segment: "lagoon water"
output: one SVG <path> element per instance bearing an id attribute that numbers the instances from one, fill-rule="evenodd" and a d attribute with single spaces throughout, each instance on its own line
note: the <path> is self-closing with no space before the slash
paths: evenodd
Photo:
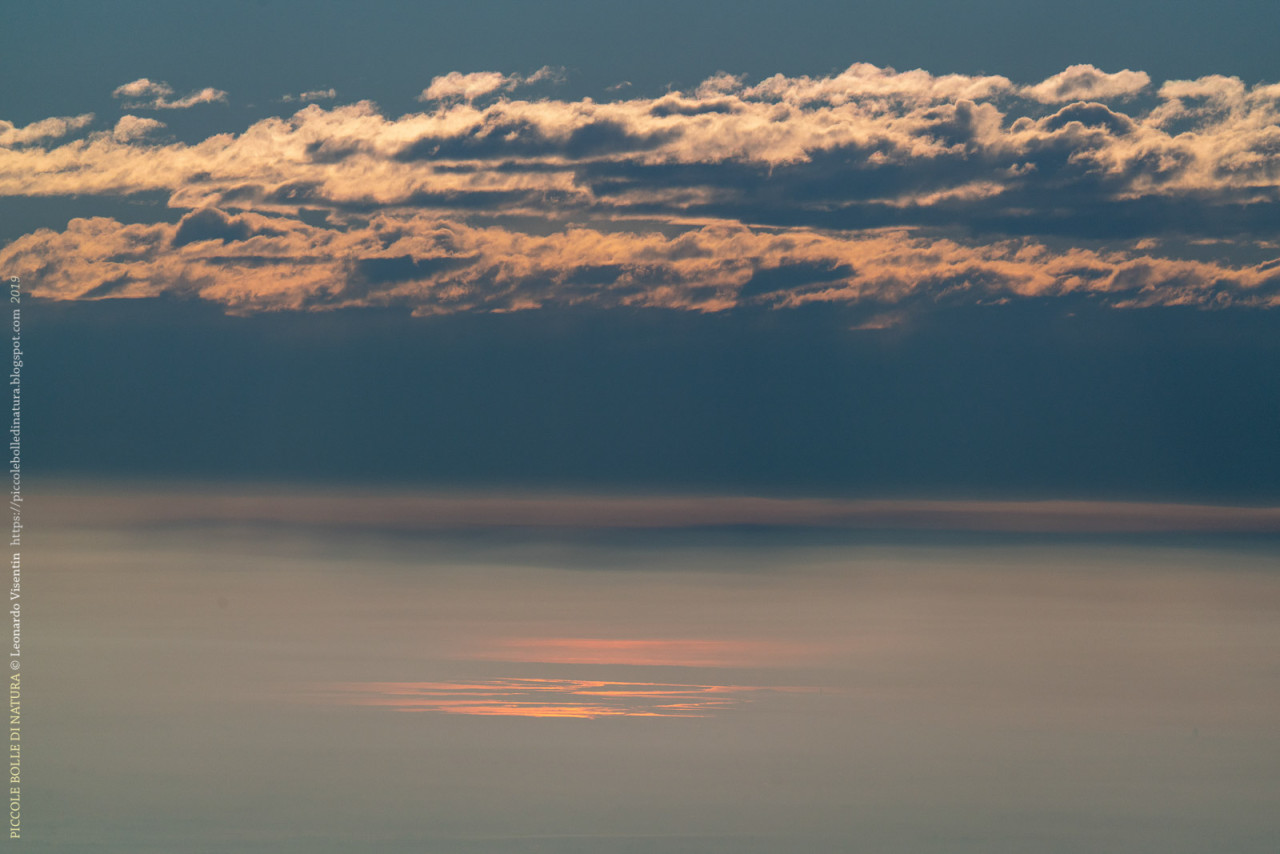
<path id="1" fill-rule="evenodd" d="M 146 513 L 111 515 L 121 499 L 95 498 L 100 513 L 55 512 L 62 497 L 32 515 L 25 576 L 24 844 L 33 852 L 430 852 L 434 854 L 799 852 L 1273 852 L 1280 828 L 1280 550 L 1273 539 L 880 534 L 795 528 L 580 528 L 561 518 L 555 526 L 429 529 L 281 522 L 279 516 L 149 521 Z"/>

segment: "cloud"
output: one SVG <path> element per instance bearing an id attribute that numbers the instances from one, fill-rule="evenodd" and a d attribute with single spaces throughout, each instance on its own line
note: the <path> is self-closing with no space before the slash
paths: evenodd
<path id="1" fill-rule="evenodd" d="M 171 241 L 172 246 L 177 247 L 199 242 L 216 240 L 224 244 L 235 241 L 244 241 L 257 234 L 267 234 L 278 236 L 284 233 L 270 227 L 258 219 L 244 216 L 232 217 L 217 209 L 205 208 L 185 215 L 178 224 Z"/>
<path id="2" fill-rule="evenodd" d="M 61 138 L 92 123 L 95 114 L 90 113 L 72 117 L 56 117 L 44 119 L 19 128 L 9 122 L 0 120 L 0 147 L 9 147 L 41 143 Z"/>
<path id="3" fill-rule="evenodd" d="M 1008 79 L 1000 76 L 971 76 L 955 74 L 937 77 L 921 69 L 899 72 L 889 67 L 880 67 L 867 63 L 856 63 L 839 74 L 824 78 L 774 76 L 755 86 L 740 89 L 742 96 L 751 100 L 775 101 L 797 105 L 817 105 L 840 106 L 852 104 L 879 111 L 899 105 L 921 105 L 961 99 L 985 99 L 1012 91 L 1014 87 Z M 708 80 L 712 93 L 734 92 L 737 79 L 722 73 Z"/>
<path id="4" fill-rule="evenodd" d="M 436 101 L 459 100 L 470 102 L 500 91 L 510 91 L 520 87 L 547 81 L 560 82 L 563 78 L 563 70 L 544 66 L 529 76 L 509 75 L 491 71 L 467 73 L 453 72 L 433 78 L 432 82 L 419 96 L 420 101 Z"/>
<path id="5" fill-rule="evenodd" d="M 419 99 L 424 101 L 457 98 L 470 101 L 503 89 L 513 89 L 519 79 L 496 72 L 478 72 L 466 74 L 458 72 L 451 72 L 446 75 L 433 78 L 432 83 L 420 94 Z"/>
<path id="6" fill-rule="evenodd" d="M 1159 93 L 1162 98 L 1169 100 L 1192 99 L 1204 99 L 1216 103 L 1228 105 L 1241 101 L 1247 94 L 1246 86 L 1237 78 L 1218 75 L 1211 75 L 1194 80 L 1178 81 L 1168 81 L 1160 87 Z M 1269 87 L 1264 87 L 1262 94 L 1273 97 Z"/>
<path id="7" fill-rule="evenodd" d="M 164 123 L 154 119 L 139 117 L 128 114 L 119 119 L 112 132 L 114 139 L 123 142 L 133 142 L 141 140 L 156 131 L 167 127 Z"/>
<path id="8" fill-rule="evenodd" d="M 421 315 L 477 311 L 499 312 L 568 306 L 654 308 L 715 312 L 749 305 L 784 309 L 821 304 L 864 305 L 878 312 L 890 307 L 968 304 L 1076 295 L 1117 307 L 1173 305 L 1266 307 L 1280 305 L 1280 263 L 1234 265 L 1166 257 L 1132 246 L 1122 250 L 1062 249 L 1026 239 L 973 244 L 907 229 L 843 232 L 809 229 L 753 229 L 734 223 L 712 223 L 673 235 L 572 226 L 550 234 L 531 234 L 495 225 L 481 227 L 421 213 L 396 216 L 380 214 L 341 230 L 273 216 L 202 209 L 173 224 L 131 225 L 104 218 L 72 220 L 63 233 L 42 228 L 0 250 L 0 265 L 31 281 L 33 296 L 56 299 L 145 298 L 168 293 L 212 301 L 234 312 L 400 306 Z"/>
<path id="9" fill-rule="evenodd" d="M 1150 77 L 1146 72 L 1126 70 L 1109 74 L 1087 64 L 1074 65 L 1034 86 L 1024 87 L 1021 91 L 1022 96 L 1046 103 L 1060 103 L 1079 100 L 1104 100 L 1134 97 L 1150 85 Z"/>
<path id="10" fill-rule="evenodd" d="M 738 495 L 660 495 L 636 496 L 571 493 L 513 495 L 499 492 L 384 492 L 255 490 L 252 494 L 216 489 L 175 486 L 161 489 L 100 490 L 82 485 L 51 487 L 46 512 L 51 524 L 123 529 L 160 524 L 217 525 L 268 523 L 313 527 L 408 531 L 514 528 L 632 529 L 741 526 L 1008 532 L 1105 533 L 1130 532 L 1280 532 L 1280 507 L 1079 500 L 1021 501 L 844 499 L 840 498 L 773 498 Z M 513 643 L 494 639 L 479 657 L 538 661 L 569 660 L 564 653 L 592 649 L 592 645 L 560 638 L 519 638 Z M 615 643 L 612 649 L 594 648 L 595 655 L 616 657 L 667 652 L 662 644 Z M 701 651 L 746 661 L 763 649 L 703 644 Z M 804 649 L 783 645 L 774 649 L 783 657 Z M 523 649 L 527 654 L 515 659 L 510 653 Z"/>
<path id="11" fill-rule="evenodd" d="M 185 109 L 199 104 L 219 102 L 227 102 L 227 92 L 207 87 L 177 99 L 171 99 L 175 91 L 167 83 L 142 78 L 117 87 L 112 93 L 113 97 L 126 100 L 128 107 L 132 109 Z"/>
<path id="12" fill-rule="evenodd" d="M 307 91 L 297 94 L 287 94 L 281 97 L 281 101 L 285 103 L 300 102 L 307 103 L 326 100 L 332 100 L 336 98 L 337 94 L 334 88 Z"/>
<path id="13" fill-rule="evenodd" d="M 118 98 L 140 99 L 153 98 L 162 98 L 173 94 L 173 89 L 167 84 L 160 82 L 154 82 L 145 77 L 117 87 L 112 93 L 113 97 Z"/>
<path id="14" fill-rule="evenodd" d="M 1023 101 L 1005 78 L 928 75 L 859 65 L 831 78 L 772 78 L 753 87 L 730 75 L 715 76 L 692 93 L 610 102 L 500 101 L 478 109 L 472 102 L 481 95 L 511 88 L 521 78 L 491 73 L 439 77 L 427 93 L 440 100 L 434 112 L 389 119 L 367 102 L 261 121 L 240 135 L 147 153 L 107 150 L 48 152 L 52 161 L 95 157 L 95 174 L 76 177 L 79 184 L 98 180 L 101 192 L 126 181 L 174 191 L 179 206 L 217 204 L 229 191 L 241 205 L 255 192 L 265 200 L 285 187 L 304 188 L 314 205 L 507 205 L 523 197 L 530 207 L 663 210 L 668 215 L 726 215 L 734 206 L 750 221 L 840 226 L 914 224 L 956 208 L 956 222 L 1025 212 L 1029 195 L 1041 194 L 1040 210 L 1060 210 L 1067 201 L 1081 222 L 1104 220 L 1108 210 L 1134 198 L 1190 199 L 1211 206 L 1276 200 L 1276 98 L 1227 86 L 1161 87 L 1168 97 L 1144 112 L 1078 99 L 1046 117 L 1039 101 Z M 72 177 L 57 164 L 26 162 L 0 173 L 17 184 L 19 168 L 52 186 Z M 1099 74 L 1071 76 L 1075 90 L 1103 94 Z M 1230 106 L 1211 109 L 1190 102 L 1192 92 L 1207 92 Z M 147 157 L 150 182 L 124 159 Z M 198 187 L 180 179 L 185 172 L 203 176 Z M 153 93 L 156 84 L 137 80 L 136 91 Z M 975 215 L 957 215 L 963 198 Z M 1036 228 L 1035 210 L 1022 227 Z"/>
<path id="15" fill-rule="evenodd" d="M 482 94 L 509 89 L 521 78 L 489 72 L 439 77 L 427 92 L 439 100 L 434 111 L 388 119 L 367 101 L 325 110 L 314 104 L 289 119 L 266 119 L 237 136 L 218 136 L 194 145 L 141 149 L 100 144 L 39 151 L 0 163 L 0 179 L 11 193 L 172 191 L 178 206 L 277 200 L 304 187 L 311 205 L 507 205 L 524 198 L 530 207 L 723 217 L 736 207 L 745 220 L 776 223 L 906 225 L 948 215 L 958 223 L 983 217 L 1027 209 L 1028 196 L 1041 196 L 1022 224 L 1034 230 L 1038 211 L 1059 210 L 1068 202 L 1085 221 L 1138 198 L 1230 205 L 1277 200 L 1276 100 L 1265 86 L 1249 91 L 1223 78 L 1164 85 L 1156 106 L 1133 110 L 1077 98 L 1046 117 L 1041 101 L 1023 100 L 1005 78 L 931 75 L 858 65 L 830 78 L 772 78 L 754 86 L 721 74 L 689 93 L 616 101 L 498 101 L 481 109 L 472 102 Z M 162 85 L 141 80 L 120 88 L 164 99 Z M 1103 95 L 1099 75 L 1073 75 L 1074 86 Z M 71 165 L 93 159 L 94 170 L 72 169 Z M 960 214 L 962 199 L 976 216 Z"/>
<path id="16" fill-rule="evenodd" d="M 531 85 L 543 82 L 548 82 L 554 84 L 560 84 L 564 82 L 566 78 L 566 74 L 565 69 L 561 67 L 543 66 L 532 74 L 524 78 L 520 85 Z"/>
<path id="17" fill-rule="evenodd" d="M 154 103 L 155 108 L 162 109 L 184 109 L 199 104 L 219 102 L 225 102 L 227 98 L 227 92 L 207 87 L 176 100 L 168 101 L 161 99 Z"/>
<path id="18" fill-rule="evenodd" d="M 1111 305 L 1274 305 L 1276 267 L 1258 251 L 1280 228 L 1280 87 L 1216 76 L 1152 86 L 1146 73 L 1075 66 L 1030 87 L 997 76 L 939 75 L 858 64 L 828 77 L 776 75 L 757 83 L 723 72 L 691 90 L 611 100 L 485 98 L 558 76 L 551 68 L 526 76 L 486 72 L 438 76 L 423 94 L 431 108 L 392 118 L 368 101 L 326 107 L 313 102 L 291 116 L 266 118 L 238 133 L 157 145 L 155 120 L 126 115 L 113 130 L 65 140 L 93 117 L 0 126 L 0 193 L 9 197 L 167 192 L 169 206 L 189 212 L 180 225 L 138 226 L 106 220 L 78 220 L 63 232 L 26 235 L 4 250 L 10 261 L 49 270 L 43 293 L 58 298 L 194 293 L 238 311 L 402 304 L 420 313 L 512 310 L 554 305 L 651 306 L 714 312 L 745 304 L 786 307 L 825 302 L 894 306 L 914 300 L 979 301 L 1085 294 Z M 144 78 L 117 88 L 116 96 L 177 105 L 171 87 Z M 329 227 L 304 226 L 304 209 L 324 214 Z M 1184 258 L 1175 247 L 1214 246 Z"/>

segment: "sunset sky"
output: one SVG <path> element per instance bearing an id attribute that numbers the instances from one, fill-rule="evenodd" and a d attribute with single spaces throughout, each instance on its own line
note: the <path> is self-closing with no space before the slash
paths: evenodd
<path id="1" fill-rule="evenodd" d="M 1269 39 L 1280 19 L 1271 2 L 1028 5 L 990 0 L 975 4 L 719 3 L 380 4 L 363 13 L 337 3 L 41 4 L 7 9 L 0 133 L 0 267 L 27 287 L 33 464 L 58 475 L 177 477 L 924 497 L 1108 498 L 1266 503 L 1280 496 L 1280 314 L 1280 74 Z"/>
<path id="2" fill-rule="evenodd" d="M 1280 5 L 1273 0 L 872 2 L 729 0 L 115 3 L 45 1 L 0 10 L 0 276 L 21 278 L 23 541 L 23 842 L 33 854 L 173 852 L 516 854 L 941 854 L 1274 852 L 1280 796 L 1280 584 Z"/>

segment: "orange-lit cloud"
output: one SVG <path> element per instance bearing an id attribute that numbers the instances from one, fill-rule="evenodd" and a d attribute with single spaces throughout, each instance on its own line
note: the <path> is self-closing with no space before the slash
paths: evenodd
<path id="1" fill-rule="evenodd" d="M 1151 90 L 1150 77 L 1139 71 L 1106 72 L 1081 64 L 1032 86 L 1018 87 L 1002 76 L 931 75 L 858 64 L 837 75 L 821 78 L 775 76 L 752 86 L 730 74 L 711 78 L 692 91 L 612 101 L 502 100 L 477 108 L 475 99 L 557 76 L 550 68 L 526 77 L 495 72 L 453 73 L 436 78 L 421 96 L 435 108 L 390 119 L 367 101 L 324 109 L 315 104 L 288 118 L 266 118 L 237 135 L 224 134 L 190 145 L 112 147 L 89 140 L 0 160 L 0 185 L 10 194 L 93 193 L 167 189 L 186 207 L 198 183 L 205 203 L 286 201 L 285 187 L 305 188 L 307 204 L 420 204 L 425 193 L 440 196 L 437 207 L 449 207 L 448 193 L 504 193 L 529 187 L 570 191 L 560 202 L 632 208 L 640 198 L 619 197 L 616 182 L 632 175 L 668 179 L 679 163 L 706 166 L 678 174 L 682 181 L 649 182 L 648 200 L 671 213 L 715 198 L 745 203 L 742 168 L 757 164 L 767 171 L 747 173 L 792 190 L 777 167 L 794 166 L 796 180 L 839 176 L 824 159 L 834 156 L 861 181 L 840 183 L 831 199 L 811 195 L 822 188 L 804 183 L 805 195 L 783 201 L 800 210 L 809 202 L 923 199 L 975 181 L 993 182 L 1006 190 L 1044 187 L 1033 178 L 1088 188 L 1099 202 L 1139 192 L 1164 196 L 1184 191 L 1276 188 L 1275 173 L 1245 178 L 1219 166 L 1248 151 L 1272 165 L 1276 154 L 1267 143 L 1277 119 L 1277 87 L 1217 76 L 1163 83 L 1150 103 L 1100 105 Z M 224 99 L 227 93 L 208 88 L 173 101 L 171 86 L 143 78 L 115 89 L 128 105 L 173 107 Z M 1072 103 L 1081 108 L 1074 123 L 1045 121 L 1050 112 Z M 1103 120 L 1103 108 L 1127 119 L 1126 132 Z M 94 165 L 80 176 L 65 174 L 72 163 Z M 313 90 L 300 98 L 330 98 L 333 90 Z M 1174 114 L 1191 122 L 1175 129 L 1168 124 Z"/>
<path id="2" fill-rule="evenodd" d="M 0 147 L 9 148 L 41 143 L 60 138 L 90 125 L 96 117 L 91 113 L 70 117 L 54 117 L 37 121 L 20 128 L 9 122 L 0 120 Z"/>
<path id="3" fill-rule="evenodd" d="M 517 88 L 556 77 L 550 68 L 525 76 L 482 71 L 438 76 L 421 94 L 427 110 L 390 118 L 368 101 L 302 110 L 193 143 L 165 141 L 156 121 L 124 114 L 110 130 L 95 130 L 92 115 L 0 127 L 0 194 L 11 196 L 167 194 L 169 206 L 189 212 L 181 225 L 74 219 L 65 230 L 26 234 L 0 251 L 0 262 L 49 298 L 145 297 L 175 292 L 216 302 L 235 312 L 401 305 L 421 314 L 532 309 L 558 305 L 654 307 L 715 311 L 751 304 L 785 308 L 826 301 L 890 307 L 914 301 L 974 303 L 1085 294 L 1107 305 L 1273 306 L 1280 300 L 1280 259 L 1266 249 L 1280 197 L 1280 87 L 1217 76 L 1154 85 L 1145 72 L 1078 65 L 1028 87 L 998 76 L 939 75 L 859 64 L 825 78 L 774 76 L 756 83 L 721 73 L 689 91 L 603 101 L 508 98 Z M 134 108 L 174 107 L 226 97 L 211 89 L 176 99 L 169 85 L 143 78 L 117 88 L 115 95 Z M 1183 252 L 1196 240 L 1214 242 L 1215 252 Z M 329 99 L 332 90 L 313 90 L 301 98 Z"/>
<path id="4" fill-rule="evenodd" d="M 469 102 L 499 92 L 511 91 L 519 87 L 546 81 L 555 81 L 564 73 L 547 65 L 532 74 L 527 76 L 486 71 L 469 73 L 452 72 L 434 78 L 431 83 L 419 96 L 420 101 L 438 101 L 459 100 Z"/>
<path id="5" fill-rule="evenodd" d="M 119 141 L 130 142 L 140 140 L 166 127 L 164 123 L 157 120 L 126 114 L 118 120 L 112 132 L 112 137 Z"/>
<path id="6" fill-rule="evenodd" d="M 175 91 L 167 83 L 141 78 L 117 87 L 112 93 L 113 97 L 123 99 L 128 107 L 134 109 L 184 109 L 201 104 L 227 101 L 227 92 L 210 87 L 206 87 L 177 99 L 171 97 Z"/>
<path id="7" fill-rule="evenodd" d="M 707 717 L 748 702 L 750 694 L 771 689 L 747 686 L 553 679 L 507 678 L 469 682 L 353 682 L 317 686 L 306 694 L 314 700 L 336 704 L 375 707 L 404 712 L 430 712 L 452 715 L 590 719 L 607 717 L 688 718 Z"/>
<path id="8" fill-rule="evenodd" d="M 1036 85 L 1022 88 L 1021 93 L 1030 98 L 1048 103 L 1061 103 L 1084 100 L 1105 100 L 1135 96 L 1151 85 L 1150 77 L 1145 72 L 1125 70 L 1115 73 L 1106 73 L 1090 65 L 1084 64 L 1072 66 Z"/>
<path id="9" fill-rule="evenodd" d="M 1108 305 L 1272 306 L 1280 303 L 1280 262 L 1236 266 L 1219 261 L 1167 258 L 1132 245 L 1116 249 L 1056 248 L 1024 238 L 977 245 L 900 228 L 836 233 L 814 229 L 755 229 L 732 223 L 709 223 L 673 236 L 574 226 L 553 234 L 530 234 L 495 225 L 478 226 L 425 214 L 380 214 L 343 230 L 248 212 L 233 215 L 211 208 L 192 213 L 177 224 L 124 224 L 109 218 L 74 219 L 62 233 L 42 228 L 0 249 L 0 265 L 29 282 L 34 296 L 56 299 L 143 298 L 169 293 L 202 298 L 240 312 L 400 305 L 424 315 L 469 311 L 507 311 L 571 305 L 603 307 L 658 307 L 713 312 L 750 304 L 786 308 L 821 302 L 887 306 L 922 301 L 936 304 L 990 302 L 1029 297 L 1088 295 Z M 763 279 L 777 282 L 763 290 L 754 285 Z M 145 125 L 126 132 L 146 133 Z"/>

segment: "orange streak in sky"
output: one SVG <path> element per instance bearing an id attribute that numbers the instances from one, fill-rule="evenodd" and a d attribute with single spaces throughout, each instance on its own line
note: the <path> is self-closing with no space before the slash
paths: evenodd
<path id="1" fill-rule="evenodd" d="M 431 712 L 454 715 L 503 716 L 592 719 L 602 717 L 702 717 L 747 702 L 747 694 L 767 689 L 750 686 L 572 680 L 514 678 L 472 682 L 397 682 L 339 683 L 321 686 L 324 698 L 346 705 L 377 707 L 407 712 Z"/>

